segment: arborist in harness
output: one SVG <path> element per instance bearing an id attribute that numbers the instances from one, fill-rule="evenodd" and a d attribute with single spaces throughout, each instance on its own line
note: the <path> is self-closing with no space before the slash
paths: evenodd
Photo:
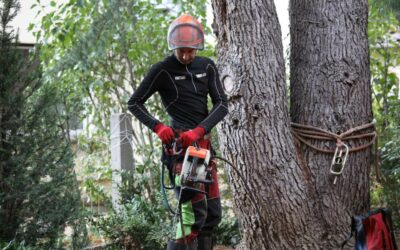
<path id="1" fill-rule="evenodd" d="M 224 118 L 228 111 L 227 106 L 227 99 L 220 82 L 219 75 L 214 62 L 210 58 L 196 56 L 197 50 L 204 50 L 204 31 L 202 25 L 194 17 L 187 14 L 183 14 L 172 22 L 169 28 L 167 40 L 169 49 L 174 53 L 158 63 L 154 64 L 128 102 L 128 108 L 137 119 L 157 134 L 165 147 L 164 157 L 168 158 L 170 154 L 168 149 L 173 142 L 179 142 L 183 149 L 182 154 L 169 163 L 169 169 L 178 177 L 182 170 L 182 164 L 186 149 L 193 144 L 200 148 L 207 149 L 211 152 L 210 132 L 215 125 Z M 180 179 L 177 178 L 176 189 L 179 198 L 181 223 L 177 223 L 176 241 L 168 245 L 168 249 L 187 249 L 212 250 L 212 235 L 213 231 L 220 221 L 222 215 L 215 160 L 211 158 L 209 165 L 211 182 L 196 185 L 201 188 L 200 192 L 180 188 Z M 148 112 L 144 104 L 155 92 L 159 93 L 164 107 L 171 119 L 169 125 L 165 125 Z M 210 96 L 214 107 L 209 111 L 207 105 L 208 96 Z"/>

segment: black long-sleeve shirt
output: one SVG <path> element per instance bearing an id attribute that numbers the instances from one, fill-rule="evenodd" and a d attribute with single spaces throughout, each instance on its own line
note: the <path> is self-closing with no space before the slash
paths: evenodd
<path id="1" fill-rule="evenodd" d="M 220 82 L 218 72 L 214 63 L 211 59 L 197 56 L 190 64 L 186 65 L 180 63 L 174 55 L 166 57 L 166 58 L 152 67 L 128 102 L 128 108 L 132 113 L 136 117 L 144 124 L 152 130 L 156 124 L 160 122 L 151 115 L 144 106 L 145 101 L 157 91 L 160 95 L 164 106 L 171 118 L 171 125 L 173 128 L 188 129 L 192 129 L 197 126 L 203 127 L 207 134 L 227 113 L 227 99 Z M 213 105 L 212 111 L 208 112 L 207 103 L 207 96 L 210 95 Z"/>

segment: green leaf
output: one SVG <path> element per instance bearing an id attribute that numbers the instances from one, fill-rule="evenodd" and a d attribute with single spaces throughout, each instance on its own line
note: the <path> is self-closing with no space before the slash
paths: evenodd
<path id="1" fill-rule="evenodd" d="M 28 31 L 32 31 L 35 25 L 34 23 L 30 23 L 28 26 Z"/>
<path id="2" fill-rule="evenodd" d="M 76 0 L 75 3 L 76 6 L 82 8 L 80 7 L 84 7 L 84 0 Z"/>

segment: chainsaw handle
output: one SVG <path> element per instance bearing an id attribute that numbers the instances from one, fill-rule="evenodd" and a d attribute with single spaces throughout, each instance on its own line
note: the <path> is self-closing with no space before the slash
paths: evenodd
<path id="1" fill-rule="evenodd" d="M 179 155 L 182 153 L 183 149 L 182 144 L 182 140 L 180 137 L 180 132 L 174 129 L 173 129 L 175 136 L 174 140 L 169 144 L 164 144 L 164 147 L 171 150 L 172 151 L 172 155 Z M 200 148 L 198 144 L 199 138 L 193 142 L 191 146 L 193 146 L 197 148 L 198 149 Z"/>

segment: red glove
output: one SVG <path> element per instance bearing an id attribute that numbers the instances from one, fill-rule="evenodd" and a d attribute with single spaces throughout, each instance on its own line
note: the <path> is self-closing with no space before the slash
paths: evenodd
<path id="1" fill-rule="evenodd" d="M 199 127 L 194 128 L 194 129 L 181 133 L 179 138 L 182 142 L 182 147 L 185 148 L 186 148 L 191 145 L 197 140 L 204 136 L 206 131 L 205 130 L 203 127 L 197 126 Z"/>
<path id="2" fill-rule="evenodd" d="M 161 140 L 163 144 L 170 144 L 174 138 L 175 137 L 174 132 L 172 128 L 161 123 L 158 123 L 154 128 L 153 130 L 158 136 Z"/>

